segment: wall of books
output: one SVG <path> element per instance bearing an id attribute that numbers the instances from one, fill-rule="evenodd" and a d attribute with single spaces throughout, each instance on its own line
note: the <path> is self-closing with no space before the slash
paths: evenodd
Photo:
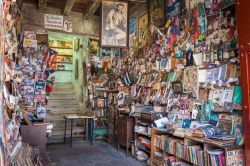
<path id="1" fill-rule="evenodd" d="M 148 12 L 130 20 L 129 31 L 131 35 L 129 50 L 119 49 L 120 57 L 113 48 L 94 49 L 95 43 L 88 47 L 98 55 L 90 57 L 89 64 L 90 73 L 89 82 L 89 92 L 94 92 L 92 85 L 97 85 L 106 90 L 112 87 L 120 92 L 117 95 L 117 108 L 134 117 L 137 121 L 135 128 L 135 141 L 136 151 L 135 155 L 138 160 L 146 161 L 150 158 L 150 164 L 162 165 L 165 163 L 178 165 L 179 162 L 185 165 L 193 164 L 198 165 L 227 165 L 230 161 L 232 154 L 238 154 L 238 160 L 233 162 L 243 164 L 244 152 L 242 148 L 244 144 L 243 123 L 242 95 L 240 71 L 240 61 L 239 57 L 236 13 L 234 1 L 229 0 L 215 1 L 210 0 L 200 1 L 179 0 L 171 1 L 153 0 L 149 2 L 150 7 Z M 93 93 L 89 95 L 94 107 L 99 103 L 105 106 L 105 102 L 95 102 Z M 155 17 L 157 11 L 159 17 Z"/>

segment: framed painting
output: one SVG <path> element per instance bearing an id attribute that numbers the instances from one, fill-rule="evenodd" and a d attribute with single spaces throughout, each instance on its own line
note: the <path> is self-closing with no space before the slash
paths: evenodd
<path id="1" fill-rule="evenodd" d="M 79 38 L 75 38 L 74 41 L 74 51 L 78 51 L 79 49 L 79 45 L 80 39 Z"/>
<path id="2" fill-rule="evenodd" d="M 148 30 L 148 13 L 145 14 L 140 17 L 139 16 L 138 23 L 138 35 L 139 43 L 140 47 L 142 47 L 146 45 L 147 34 Z"/>
<path id="3" fill-rule="evenodd" d="M 128 3 L 122 2 L 121 2 L 102 1 L 102 10 L 101 15 L 102 13 L 101 22 L 101 26 L 102 24 L 101 31 L 101 38 L 100 36 L 101 42 L 101 47 L 127 47 L 128 43 Z"/>
<path id="4" fill-rule="evenodd" d="M 88 44 L 89 51 L 88 51 L 90 56 L 97 55 L 99 55 L 100 48 L 99 45 L 99 40 L 91 39 L 89 39 Z"/>
<path id="5" fill-rule="evenodd" d="M 149 3 L 149 7 L 150 5 L 149 9 L 150 9 L 149 11 L 150 15 L 149 20 L 150 18 L 150 23 L 154 24 L 156 27 L 160 28 L 164 26 L 165 24 L 166 19 L 165 14 L 166 0 L 150 0 Z"/>

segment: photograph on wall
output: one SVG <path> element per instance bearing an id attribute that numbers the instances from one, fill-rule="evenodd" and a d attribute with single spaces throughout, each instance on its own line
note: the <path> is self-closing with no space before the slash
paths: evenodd
<path id="1" fill-rule="evenodd" d="M 102 4 L 102 15 L 101 42 L 101 46 L 104 47 L 126 47 L 128 42 L 128 4 L 123 2 L 117 2 L 103 1 Z"/>
<path id="2" fill-rule="evenodd" d="M 94 39 L 89 39 L 88 43 L 89 49 L 89 55 L 93 56 L 94 55 L 98 55 L 100 50 L 99 45 L 99 41 Z"/>
<path id="3" fill-rule="evenodd" d="M 153 23 L 156 27 L 160 28 L 164 26 L 165 24 L 165 9 L 166 3 L 165 5 L 165 0 L 151 0 L 149 1 L 150 5 L 150 12 L 149 10 L 150 16 L 150 23 Z"/>
<path id="4" fill-rule="evenodd" d="M 138 25 L 138 35 L 139 43 L 140 47 L 142 47 L 146 45 L 147 34 L 148 30 L 148 13 L 145 14 L 140 17 L 139 16 Z"/>
<path id="5" fill-rule="evenodd" d="M 79 50 L 79 46 L 80 42 L 79 44 L 80 40 L 79 38 L 75 38 L 74 41 L 74 51 L 78 51 Z"/>

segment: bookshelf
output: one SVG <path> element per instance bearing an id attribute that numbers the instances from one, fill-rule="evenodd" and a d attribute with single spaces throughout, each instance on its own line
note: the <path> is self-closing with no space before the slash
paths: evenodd
<path id="1" fill-rule="evenodd" d="M 187 136 L 182 137 L 174 135 L 173 133 L 165 130 L 161 130 L 156 128 L 152 128 L 151 147 L 151 155 L 150 166 L 163 166 L 165 163 L 167 166 L 168 159 L 177 162 L 183 162 L 189 165 L 196 165 L 205 166 L 214 165 L 212 166 L 228 165 L 229 162 L 232 162 L 230 158 L 233 154 L 239 154 L 238 158 L 244 156 L 243 146 L 238 145 L 234 145 L 222 146 L 208 139 L 203 138 L 199 138 Z"/>
<path id="2" fill-rule="evenodd" d="M 152 125 L 150 118 L 151 120 L 151 116 L 149 119 L 144 119 L 140 117 L 135 117 L 135 120 L 134 135 L 136 149 L 144 152 L 149 156 L 150 156 L 151 140 L 151 123 Z"/>

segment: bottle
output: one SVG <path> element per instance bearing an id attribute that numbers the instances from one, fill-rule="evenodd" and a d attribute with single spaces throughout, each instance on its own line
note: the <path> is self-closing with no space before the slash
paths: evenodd
<path id="1" fill-rule="evenodd" d="M 131 155 L 134 159 L 135 155 L 135 142 L 133 141 L 131 141 Z"/>

